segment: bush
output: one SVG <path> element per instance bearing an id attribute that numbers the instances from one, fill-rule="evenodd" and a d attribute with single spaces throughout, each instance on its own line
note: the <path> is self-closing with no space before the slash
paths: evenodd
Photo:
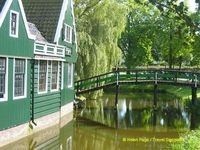
<path id="1" fill-rule="evenodd" d="M 175 144 L 171 145 L 172 149 L 175 150 L 200 150 L 200 129 L 196 129 L 198 130 L 193 130 L 186 133 L 182 136 L 183 140 L 184 141 L 178 144 Z"/>

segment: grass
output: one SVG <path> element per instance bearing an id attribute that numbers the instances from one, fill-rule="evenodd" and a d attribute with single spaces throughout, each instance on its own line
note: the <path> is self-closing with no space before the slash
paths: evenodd
<path id="1" fill-rule="evenodd" d="M 183 141 L 180 143 L 172 144 L 171 147 L 172 150 L 200 150 L 200 129 L 196 129 L 198 130 L 193 130 L 186 133 L 182 136 Z"/>
<path id="2" fill-rule="evenodd" d="M 158 93 L 167 93 L 173 95 L 175 97 L 179 98 L 183 100 L 190 100 L 191 98 L 191 88 L 189 87 L 183 87 L 167 85 L 158 85 Z M 120 93 L 144 93 L 153 93 L 154 88 L 153 85 L 121 85 L 120 88 Z M 105 93 L 110 93 L 115 92 L 115 87 L 109 87 L 108 89 L 104 89 Z M 200 96 L 200 91 L 196 91 L 198 92 L 197 95 L 198 99 Z"/>

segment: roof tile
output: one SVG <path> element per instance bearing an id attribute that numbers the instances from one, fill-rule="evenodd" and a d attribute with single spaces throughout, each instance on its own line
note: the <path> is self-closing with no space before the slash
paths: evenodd
<path id="1" fill-rule="evenodd" d="M 53 42 L 56 31 L 57 26 L 61 10 L 62 6 L 63 0 L 26 0 L 22 0 L 23 2 L 24 8 L 28 22 L 34 23 L 44 37 L 49 42 Z"/>

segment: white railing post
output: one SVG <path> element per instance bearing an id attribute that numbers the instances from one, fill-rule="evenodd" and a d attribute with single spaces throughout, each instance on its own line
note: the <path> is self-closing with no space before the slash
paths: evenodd
<path id="1" fill-rule="evenodd" d="M 65 57 L 65 47 L 63 46 L 61 46 L 49 43 L 37 42 L 35 42 L 34 45 L 34 54 L 38 54 L 42 55 L 51 56 L 61 57 Z"/>

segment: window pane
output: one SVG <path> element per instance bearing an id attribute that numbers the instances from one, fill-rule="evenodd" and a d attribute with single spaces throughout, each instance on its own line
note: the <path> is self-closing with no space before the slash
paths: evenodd
<path id="1" fill-rule="evenodd" d="M 68 87 L 72 87 L 73 81 L 73 64 L 68 64 Z"/>
<path id="2" fill-rule="evenodd" d="M 51 80 L 52 85 L 51 89 L 57 89 L 58 84 L 57 86 L 58 83 L 57 81 L 58 79 L 58 62 L 54 61 L 52 63 L 52 82 Z"/>
<path id="3" fill-rule="evenodd" d="M 46 83 L 47 69 L 47 61 L 40 61 L 39 66 L 39 92 L 47 91 L 46 90 Z"/>
<path id="4" fill-rule="evenodd" d="M 21 59 L 16 59 L 15 62 L 15 74 L 14 78 L 15 76 L 14 80 L 15 84 L 14 89 L 14 96 L 16 97 L 20 96 L 24 96 L 25 89 L 24 85 L 25 87 L 25 60 Z"/>
<path id="5" fill-rule="evenodd" d="M 65 26 L 65 40 L 69 42 L 71 42 L 71 40 L 72 34 L 71 36 L 72 32 L 72 28 L 70 26 L 66 25 Z"/>
<path id="6" fill-rule="evenodd" d="M 11 34 L 16 35 L 16 24 L 17 18 L 17 14 L 13 13 L 11 13 Z"/>
<path id="7" fill-rule="evenodd" d="M 6 73 L 6 59 L 1 57 L 0 58 L 0 94 L 5 94 L 5 87 Z M 0 99 L 2 96 L 3 95 L 0 95 Z"/>

